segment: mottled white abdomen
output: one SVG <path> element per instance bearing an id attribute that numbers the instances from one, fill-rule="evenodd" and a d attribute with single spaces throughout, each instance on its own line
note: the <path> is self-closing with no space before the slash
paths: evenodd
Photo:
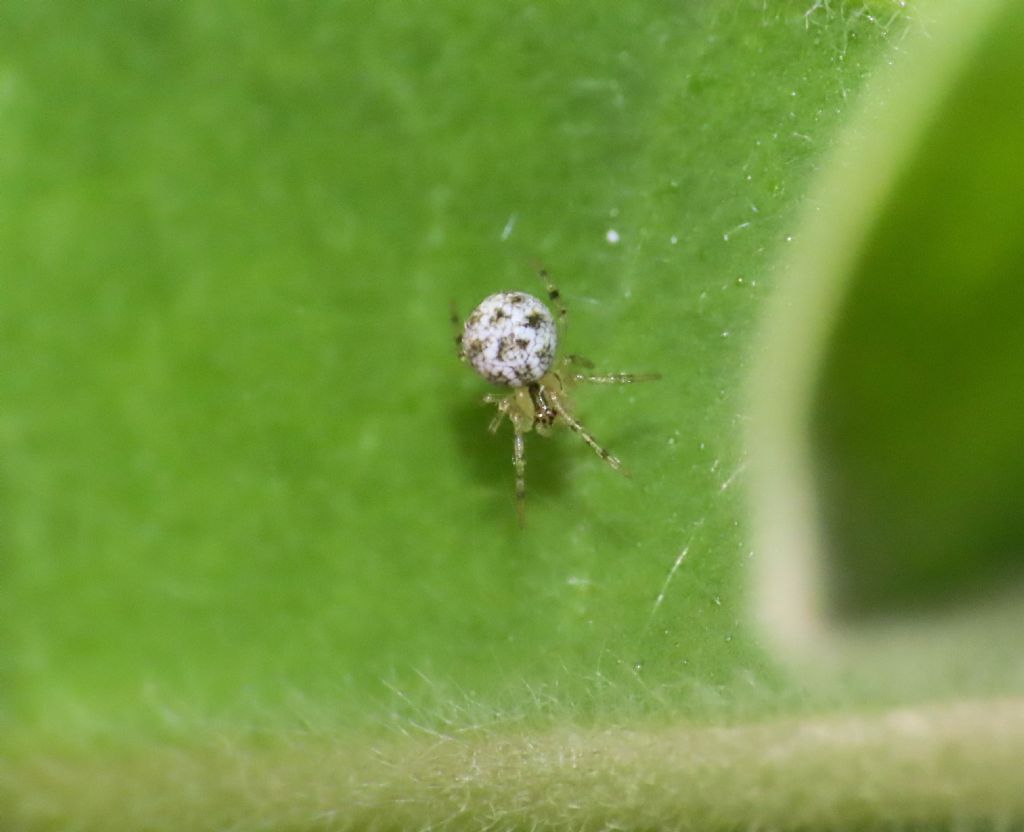
<path id="1" fill-rule="evenodd" d="M 482 377 L 495 384 L 518 387 L 539 381 L 550 368 L 554 360 L 557 344 L 557 329 L 550 311 L 538 298 L 523 292 L 507 292 L 489 296 L 476 307 L 465 323 L 462 341 L 462 350 L 470 364 Z"/>

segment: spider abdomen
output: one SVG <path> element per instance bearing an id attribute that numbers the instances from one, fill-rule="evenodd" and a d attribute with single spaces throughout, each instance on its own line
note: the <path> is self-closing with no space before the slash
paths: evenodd
<path id="1" fill-rule="evenodd" d="M 536 383 L 548 372 L 554 360 L 557 346 L 557 329 L 550 311 L 538 298 L 523 292 L 504 292 L 489 296 L 477 306 L 466 321 L 462 338 L 463 354 L 477 373 L 492 383 L 512 387 L 520 387 Z"/>

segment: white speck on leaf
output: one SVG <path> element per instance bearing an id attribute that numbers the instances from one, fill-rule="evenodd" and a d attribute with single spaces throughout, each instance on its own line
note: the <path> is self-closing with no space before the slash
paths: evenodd
<path id="1" fill-rule="evenodd" d="M 517 219 L 517 213 L 512 213 L 506 222 L 501 234 L 501 240 L 504 241 L 508 240 L 514 229 Z"/>

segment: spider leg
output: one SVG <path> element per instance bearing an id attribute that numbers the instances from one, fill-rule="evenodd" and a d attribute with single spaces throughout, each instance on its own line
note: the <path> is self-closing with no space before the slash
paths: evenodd
<path id="1" fill-rule="evenodd" d="M 561 295 L 558 289 L 552 282 L 545 267 L 538 263 L 534 263 L 535 267 L 541 280 L 545 286 L 549 300 L 556 308 L 558 313 L 557 322 L 559 329 L 564 329 L 567 321 L 568 310 L 561 299 Z"/>
<path id="2" fill-rule="evenodd" d="M 549 397 L 556 408 L 559 415 L 569 428 L 576 432 L 593 451 L 611 467 L 628 478 L 631 476 L 620 460 L 604 448 L 600 444 L 579 421 L 574 418 L 563 403 L 561 396 L 549 390 Z"/>
<path id="3" fill-rule="evenodd" d="M 454 301 L 450 301 L 449 308 L 450 323 L 452 328 L 453 338 L 456 348 L 457 355 L 461 361 L 465 361 L 466 357 L 463 348 L 463 328 L 456 305 Z"/>
<path id="4" fill-rule="evenodd" d="M 525 527 L 525 500 L 526 494 L 525 471 L 526 466 L 524 434 L 517 430 L 514 434 L 514 452 L 513 461 L 516 476 L 515 491 L 517 517 L 520 528 Z"/>
<path id="5" fill-rule="evenodd" d="M 661 378 L 661 374 L 657 373 L 622 373 L 600 374 L 594 375 L 582 373 L 575 373 L 571 376 L 575 382 L 584 382 L 602 384 L 624 384 L 657 380 Z"/>
<path id="6" fill-rule="evenodd" d="M 507 397 L 496 394 L 486 394 L 481 401 L 485 404 L 494 404 L 499 408 L 489 424 L 488 430 L 492 433 L 496 433 L 500 426 L 504 418 L 508 415 L 507 410 Z"/>
<path id="7" fill-rule="evenodd" d="M 565 357 L 564 361 L 567 366 L 579 366 L 588 369 L 593 369 L 595 365 L 592 361 L 582 356 L 575 354 L 570 354 Z"/>

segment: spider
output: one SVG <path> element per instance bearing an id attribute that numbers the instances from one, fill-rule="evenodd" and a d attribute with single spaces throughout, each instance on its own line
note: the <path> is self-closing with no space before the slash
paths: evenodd
<path id="1" fill-rule="evenodd" d="M 556 361 L 558 337 L 566 322 L 567 310 L 545 269 L 538 269 L 549 299 L 557 311 L 557 321 L 542 300 L 525 292 L 501 292 L 485 298 L 473 311 L 462 326 L 453 304 L 451 317 L 458 356 L 490 383 L 513 389 L 508 394 L 492 393 L 484 396 L 483 403 L 496 405 L 497 411 L 488 428 L 495 434 L 505 417 L 511 422 L 514 433 L 513 457 L 517 518 L 521 527 L 525 521 L 525 434 L 532 429 L 542 436 L 548 436 L 557 424 L 564 424 L 580 436 L 591 449 L 612 468 L 628 477 L 628 473 L 618 458 L 602 447 L 574 415 L 569 390 L 578 383 L 621 384 L 659 379 L 658 373 L 634 374 L 626 373 L 592 374 L 593 362 L 572 353 Z"/>

